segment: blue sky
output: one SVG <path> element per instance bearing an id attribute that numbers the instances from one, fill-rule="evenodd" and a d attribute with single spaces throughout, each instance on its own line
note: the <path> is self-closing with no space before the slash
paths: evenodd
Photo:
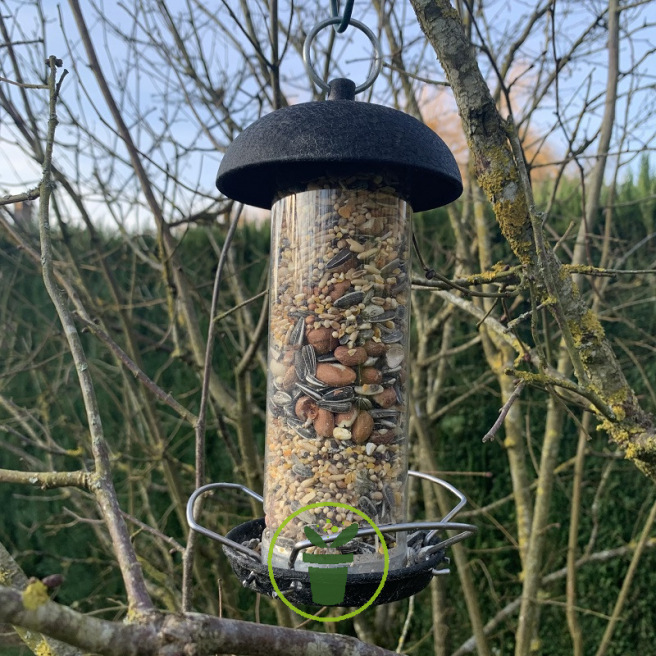
<path id="1" fill-rule="evenodd" d="M 161 14 L 136 8 L 152 5 L 148 1 L 138 5 L 82 0 L 82 7 L 104 70 L 124 111 L 134 139 L 146 155 L 147 165 L 172 219 L 206 206 L 216 197 L 214 179 L 220 158 L 232 135 L 219 111 L 192 93 L 178 61 L 174 67 L 164 58 L 175 46 Z M 107 146 L 126 158 L 107 108 L 87 65 L 68 4 L 46 0 L 41 7 L 46 20 L 45 46 L 17 45 L 16 52 L 25 59 L 25 81 L 38 82 L 38 59 L 44 53 L 60 55 L 71 74 L 64 85 L 56 160 L 96 202 L 91 204 L 99 221 L 108 221 L 105 201 L 98 189 L 99 176 L 115 189 L 114 208 L 135 227 L 148 227 L 131 172 L 120 160 L 109 160 L 104 153 Z M 217 2 L 205 13 L 196 0 L 168 2 L 169 12 L 182 28 L 188 26 L 189 6 L 196 18 L 197 41 L 186 34 L 186 43 L 198 68 L 202 52 L 212 84 L 224 94 L 236 124 L 233 134 L 270 108 L 250 77 L 242 78 L 248 66 L 234 45 L 245 40 L 223 2 Z M 605 3 L 596 1 L 556 3 L 556 56 L 563 56 L 596 14 L 602 17 L 590 43 L 559 77 L 559 108 L 569 130 L 577 121 L 587 93 L 592 100 L 580 121 L 579 140 L 593 137 L 599 125 L 606 74 L 603 17 Z M 627 72 L 639 60 L 641 76 L 622 76 L 617 112 L 618 121 L 629 126 L 623 158 L 633 169 L 639 149 L 653 147 L 655 121 L 654 54 L 650 52 L 656 42 L 654 2 L 626 11 L 636 25 L 648 24 L 631 44 L 622 42 L 620 71 Z M 534 2 L 495 0 L 487 4 L 486 20 L 478 23 L 490 49 L 502 59 L 508 44 L 522 29 L 524 18 L 536 7 Z M 405 64 L 422 78 L 445 80 L 433 52 L 420 31 L 408 0 L 394 3 L 395 19 L 401 27 Z M 0 183 L 3 193 L 20 191 L 37 183 L 40 168 L 10 143 L 18 139 L 3 117 L 0 127 L 2 141 Z M 517 115 L 530 103 L 539 67 L 527 68 L 547 48 L 546 63 L 552 57 L 549 22 L 544 20 L 516 55 Z M 347 75 L 359 82 L 366 77 L 372 51 L 366 38 L 351 28 L 346 35 L 336 37 L 330 75 Z M 283 91 L 292 103 L 312 99 L 311 87 L 298 53 L 288 46 L 282 63 Z M 547 134 L 554 150 L 563 149 L 566 137 L 557 125 L 554 90 L 543 99 L 531 122 L 536 131 Z M 41 34 L 39 15 L 31 4 L 9 0 L 3 3 L 8 26 L 15 18 L 13 37 Z M 293 36 L 328 15 L 329 3 L 297 5 L 290 25 Z M 363 99 L 392 105 L 394 88 L 383 75 Z M 268 18 L 265 4 L 251 2 L 251 19 L 258 33 L 265 34 Z M 353 16 L 377 30 L 377 19 L 369 3 L 356 3 Z M 46 91 L 28 91 L 36 112 L 45 119 Z M 479 53 L 479 63 L 493 88 L 496 76 L 485 53 Z M 291 5 L 280 1 L 280 23 L 287 26 Z M 1 64 L 3 76 L 14 78 L 6 57 Z M 391 61 L 389 42 L 382 38 L 386 63 Z M 19 90 L 5 86 L 4 90 L 20 103 Z M 317 44 L 326 44 L 331 28 L 322 31 Z M 70 125 L 71 118 L 84 124 L 82 132 Z M 429 120 L 436 109 L 425 105 Z M 216 20 L 228 28 L 223 33 Z M 418 90 L 424 83 L 414 81 Z"/>

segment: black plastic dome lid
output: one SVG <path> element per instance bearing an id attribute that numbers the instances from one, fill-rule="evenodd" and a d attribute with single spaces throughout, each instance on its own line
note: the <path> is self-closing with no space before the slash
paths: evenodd
<path id="1" fill-rule="evenodd" d="M 261 118 L 244 130 L 229 146 L 220 165 L 216 183 L 219 190 L 231 199 L 265 209 L 270 209 L 278 193 L 296 189 L 316 180 L 328 177 L 346 178 L 358 174 L 393 176 L 398 182 L 397 189 L 410 203 L 414 211 L 423 211 L 445 205 L 457 199 L 463 191 L 461 176 L 454 157 L 444 142 L 427 126 L 403 112 L 379 105 L 355 101 L 351 91 L 353 83 L 347 80 L 331 82 L 332 94 L 328 101 L 303 103 L 277 110 Z"/>

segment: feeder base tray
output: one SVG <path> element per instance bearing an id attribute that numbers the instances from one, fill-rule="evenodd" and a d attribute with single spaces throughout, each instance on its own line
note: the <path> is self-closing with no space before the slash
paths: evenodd
<path id="1" fill-rule="evenodd" d="M 338 604 L 317 604 L 313 602 L 309 573 L 305 572 L 274 567 L 273 572 L 276 583 L 287 600 L 294 605 L 336 605 L 348 607 L 359 607 L 367 603 L 375 593 L 381 581 L 382 573 L 348 574 L 344 599 Z M 441 565 L 449 563 L 444 550 L 440 550 L 430 556 L 428 560 L 402 568 L 390 570 L 383 589 L 374 601 L 374 605 L 384 604 L 410 597 L 424 589 L 430 582 L 436 569 Z M 257 592 L 272 597 L 277 596 L 270 579 L 267 565 L 224 545 L 223 549 L 234 571 L 244 586 Z M 234 528 L 227 534 L 227 538 L 239 544 L 255 539 L 261 540 L 265 524 L 264 518 L 249 521 Z"/>

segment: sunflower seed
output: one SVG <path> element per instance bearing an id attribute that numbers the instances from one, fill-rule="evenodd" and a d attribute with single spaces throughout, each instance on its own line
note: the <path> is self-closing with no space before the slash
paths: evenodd
<path id="1" fill-rule="evenodd" d="M 347 544 L 352 545 L 356 548 L 358 553 L 365 554 L 375 553 L 376 549 L 374 546 L 362 541 L 358 540 L 353 540 Z"/>
<path id="2" fill-rule="evenodd" d="M 356 494 L 360 495 L 364 495 L 376 489 L 376 483 L 370 480 L 368 470 L 357 470 L 356 477 L 354 483 L 354 487 Z"/>
<path id="3" fill-rule="evenodd" d="M 360 410 L 370 410 L 373 406 L 372 402 L 368 398 L 364 397 L 356 397 L 354 402 L 356 406 Z"/>
<path id="4" fill-rule="evenodd" d="M 421 530 L 413 533 L 408 536 L 407 541 L 407 546 L 416 549 L 420 548 L 423 544 L 424 540 L 426 536 L 426 532 Z"/>
<path id="5" fill-rule="evenodd" d="M 389 484 L 384 484 L 382 491 L 384 500 L 390 509 L 394 507 L 396 503 L 394 492 Z"/>
<path id="6" fill-rule="evenodd" d="M 297 378 L 303 380 L 307 373 L 307 369 L 303 359 L 300 351 L 295 353 L 294 358 L 294 366 Z"/>
<path id="7" fill-rule="evenodd" d="M 403 332 L 399 330 L 394 330 L 388 333 L 383 334 L 381 339 L 383 343 L 388 344 L 399 342 L 403 339 Z"/>
<path id="8" fill-rule="evenodd" d="M 299 476 L 303 478 L 308 478 L 312 477 L 313 473 L 312 467 L 304 463 L 300 459 L 296 454 L 292 454 L 292 459 L 294 463 L 292 467 L 292 471 Z"/>
<path id="9" fill-rule="evenodd" d="M 305 334 L 305 318 L 299 318 L 290 335 L 288 343 L 293 346 L 300 346 L 303 342 Z"/>
<path id="10" fill-rule="evenodd" d="M 351 407 L 351 403 L 347 401 L 348 402 L 327 402 L 320 399 L 317 403 L 318 407 L 329 411 L 333 413 L 341 413 L 348 412 Z"/>
<path id="11" fill-rule="evenodd" d="M 334 302 L 333 306 L 341 309 L 345 309 L 353 306 L 358 304 L 363 301 L 365 296 L 363 292 L 356 291 L 345 294 Z"/>
<path id="12" fill-rule="evenodd" d="M 400 344 L 392 344 L 388 349 L 385 355 L 385 359 L 389 369 L 388 371 L 400 366 L 403 363 L 405 355 L 405 351 L 404 347 Z"/>
<path id="13" fill-rule="evenodd" d="M 291 403 L 292 397 L 288 394 L 282 391 L 278 391 L 273 395 L 272 400 L 277 406 L 285 406 Z"/>
<path id="14" fill-rule="evenodd" d="M 314 514 L 307 510 L 302 512 L 298 516 L 301 520 L 308 524 L 314 524 L 316 520 Z M 289 505 L 294 513 L 302 507 L 299 501 L 293 500 Z"/>
<path id="15" fill-rule="evenodd" d="M 305 382 L 312 387 L 319 390 L 324 390 L 328 387 L 325 383 L 318 379 L 316 377 L 314 374 L 308 373 L 305 377 Z"/>
<path id="16" fill-rule="evenodd" d="M 382 276 L 384 276 L 388 273 L 392 272 L 395 268 L 400 268 L 401 263 L 400 259 L 396 258 L 391 261 L 382 267 L 380 271 Z"/>
<path id="17" fill-rule="evenodd" d="M 380 419 L 384 418 L 395 419 L 399 413 L 395 410 L 391 409 L 384 409 L 381 408 L 377 409 L 372 409 L 369 414 L 375 419 Z"/>
<path id="18" fill-rule="evenodd" d="M 297 383 L 297 388 L 306 395 L 317 401 L 321 399 L 321 395 L 319 391 L 309 386 L 305 385 L 301 383 Z"/>
<path id="19" fill-rule="evenodd" d="M 385 312 L 383 308 L 374 304 L 370 304 L 372 305 L 368 305 L 362 310 L 361 315 L 365 320 L 373 320 L 377 317 L 381 315 Z"/>
<path id="20" fill-rule="evenodd" d="M 337 548 L 344 553 L 358 553 L 363 554 L 376 553 L 376 547 L 372 544 L 368 544 L 359 540 L 352 540 L 346 544 L 342 547 Z"/>
<path id="21" fill-rule="evenodd" d="M 330 389 L 322 395 L 322 400 L 329 402 L 348 401 L 354 398 L 354 390 L 352 386 L 346 386 L 348 387 L 334 388 Z"/>
<path id="22" fill-rule="evenodd" d="M 289 312 L 289 316 L 295 318 L 304 318 L 313 314 L 313 312 L 306 310 L 297 309 Z"/>
<path id="23" fill-rule="evenodd" d="M 376 323 L 380 323 L 395 319 L 397 315 L 396 316 L 396 311 L 392 310 L 387 310 L 380 313 L 376 316 L 372 317 L 371 320 Z"/>
<path id="24" fill-rule="evenodd" d="M 326 263 L 325 268 L 329 270 L 337 268 L 341 266 L 351 259 L 353 255 L 349 248 L 344 248 L 339 252 L 335 255 Z"/>
<path id="25" fill-rule="evenodd" d="M 269 411 L 274 418 L 276 418 L 280 417 L 283 413 L 283 409 L 276 405 L 272 402 L 271 401 L 268 405 Z"/>
<path id="26" fill-rule="evenodd" d="M 287 420 L 288 425 L 296 434 L 305 439 L 313 439 L 317 436 L 314 430 L 310 428 L 306 428 L 300 421 L 289 418 Z"/>
<path id="27" fill-rule="evenodd" d="M 305 367 L 305 374 L 301 377 L 305 377 L 309 374 L 314 375 L 316 372 L 317 359 L 316 358 L 316 353 L 312 345 L 309 344 L 302 347 L 301 354 L 301 358 L 303 363 Z"/>
<path id="28" fill-rule="evenodd" d="M 371 518 L 377 517 L 378 513 L 376 508 L 372 501 L 367 497 L 363 496 L 359 498 L 358 504 L 359 508 L 368 516 Z"/>

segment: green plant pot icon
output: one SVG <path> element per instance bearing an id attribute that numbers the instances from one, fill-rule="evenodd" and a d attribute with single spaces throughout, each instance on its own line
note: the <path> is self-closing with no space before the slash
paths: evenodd
<path id="1" fill-rule="evenodd" d="M 346 584 L 349 567 L 308 567 L 309 572 L 312 597 L 313 602 L 323 606 L 340 605 L 344 602 Z"/>
<path id="2" fill-rule="evenodd" d="M 345 589 L 348 572 L 348 567 L 308 567 L 313 602 L 319 605 L 341 605 L 345 596 Z M 314 554 L 304 553 L 302 557 L 304 562 L 325 565 L 334 565 L 353 562 L 355 554 Z M 332 547 L 342 546 L 356 535 L 358 528 L 357 524 L 352 524 L 343 531 L 333 542 Z M 304 530 L 305 534 L 314 545 L 321 548 L 325 548 L 329 546 L 312 528 L 305 526 Z"/>

